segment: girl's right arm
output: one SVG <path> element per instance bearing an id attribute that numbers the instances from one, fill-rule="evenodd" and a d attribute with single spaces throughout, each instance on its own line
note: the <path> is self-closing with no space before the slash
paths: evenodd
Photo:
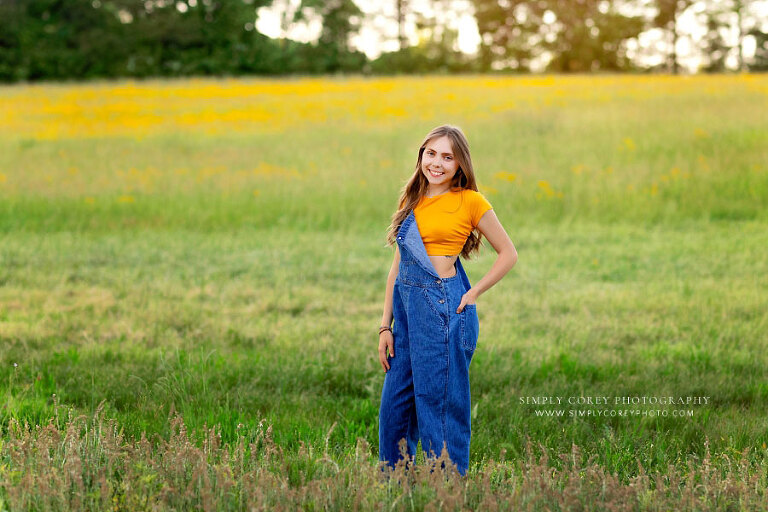
<path id="1" fill-rule="evenodd" d="M 394 259 L 388 275 L 385 296 L 384 312 L 382 318 L 381 326 L 391 326 L 393 318 L 393 304 L 394 284 L 399 271 L 400 256 L 398 247 L 396 245 Z M 379 345 L 378 349 L 380 362 L 385 372 L 389 370 L 390 366 L 387 357 L 387 349 L 391 357 L 395 357 L 394 350 L 394 342 L 392 332 L 384 329 L 379 336 Z"/>

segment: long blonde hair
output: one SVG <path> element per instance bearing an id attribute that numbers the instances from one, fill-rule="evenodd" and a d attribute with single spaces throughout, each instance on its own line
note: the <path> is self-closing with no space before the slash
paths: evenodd
<path id="1" fill-rule="evenodd" d="M 477 191 L 477 187 L 467 139 L 459 127 L 451 125 L 443 125 L 435 128 L 425 137 L 419 149 L 414 173 L 401 191 L 398 203 L 399 208 L 392 216 L 391 223 L 388 229 L 387 238 L 388 245 L 394 244 L 397 233 L 402 223 L 426 192 L 429 184 L 421 169 L 423 153 L 427 145 L 431 140 L 444 136 L 449 138 L 454 156 L 458 163 L 458 168 L 451 181 L 450 187 L 452 191 L 467 189 Z M 460 253 L 466 259 L 474 252 L 478 252 L 481 241 L 481 234 L 476 230 L 472 230 Z"/>

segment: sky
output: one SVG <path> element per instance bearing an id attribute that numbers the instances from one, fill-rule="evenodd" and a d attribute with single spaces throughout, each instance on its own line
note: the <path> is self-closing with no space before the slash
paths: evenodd
<path id="1" fill-rule="evenodd" d="M 366 14 L 359 32 L 349 42 L 372 59 L 384 52 L 397 50 L 396 1 L 355 0 L 356 5 Z M 475 54 L 481 40 L 473 14 L 473 8 L 470 0 L 443 0 L 439 2 L 432 0 L 410 0 L 411 9 L 435 18 L 438 24 L 458 30 L 457 50 L 470 54 Z M 679 38 L 677 48 L 680 65 L 694 73 L 703 60 L 695 45 L 705 33 L 705 29 L 697 19 L 697 14 L 705 10 L 703 1 L 696 3 L 679 18 L 678 29 L 684 36 Z M 668 50 L 668 35 L 659 29 L 653 29 L 640 34 L 637 40 L 628 41 L 627 51 L 630 58 L 635 59 L 642 65 L 660 64 Z M 302 0 L 274 0 L 272 7 L 259 8 L 256 29 L 273 39 L 281 36 L 280 15 L 284 11 L 294 12 Z M 322 28 L 320 18 L 290 26 L 285 34 L 288 38 L 303 42 L 316 41 Z M 768 0 L 753 1 L 752 9 L 756 17 L 761 20 L 763 31 L 768 31 Z M 411 15 L 405 22 L 406 36 L 411 44 L 417 44 L 419 36 L 414 25 L 414 19 Z M 743 55 L 748 61 L 755 53 L 755 39 L 749 35 L 744 38 Z M 732 25 L 725 38 L 726 44 L 735 45 L 737 35 L 735 14 Z M 541 71 L 549 60 L 545 55 L 531 65 L 533 71 Z M 738 63 L 735 50 L 727 58 L 726 65 L 734 69 Z M 432 7 L 436 3 L 452 7 L 435 12 Z"/>

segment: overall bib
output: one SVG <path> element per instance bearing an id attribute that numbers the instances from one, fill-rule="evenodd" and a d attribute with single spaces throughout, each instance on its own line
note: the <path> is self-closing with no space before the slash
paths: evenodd
<path id="1" fill-rule="evenodd" d="M 405 437 L 408 457 L 413 460 L 419 439 L 426 454 L 439 456 L 444 446 L 461 475 L 468 470 L 471 429 L 471 416 L 469 368 L 479 335 L 479 322 L 475 305 L 466 305 L 461 313 L 455 313 L 462 297 L 471 286 L 459 258 L 455 262 L 456 274 L 449 278 L 441 278 L 428 257 L 412 210 L 400 226 L 397 238 L 401 261 L 393 293 L 393 317 L 394 357 L 388 357 L 389 367 L 384 380 L 379 417 L 379 459 L 393 467 L 400 458 L 399 441 Z"/>

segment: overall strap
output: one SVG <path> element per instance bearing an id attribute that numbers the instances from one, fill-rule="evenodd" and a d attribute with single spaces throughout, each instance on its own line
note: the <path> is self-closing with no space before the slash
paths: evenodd
<path id="1" fill-rule="evenodd" d="M 428 256 L 416 222 L 413 210 L 412 209 L 401 225 L 397 237 L 397 239 L 403 249 L 408 251 L 409 254 L 425 271 L 439 279 L 440 277 L 434 266 Z"/>

